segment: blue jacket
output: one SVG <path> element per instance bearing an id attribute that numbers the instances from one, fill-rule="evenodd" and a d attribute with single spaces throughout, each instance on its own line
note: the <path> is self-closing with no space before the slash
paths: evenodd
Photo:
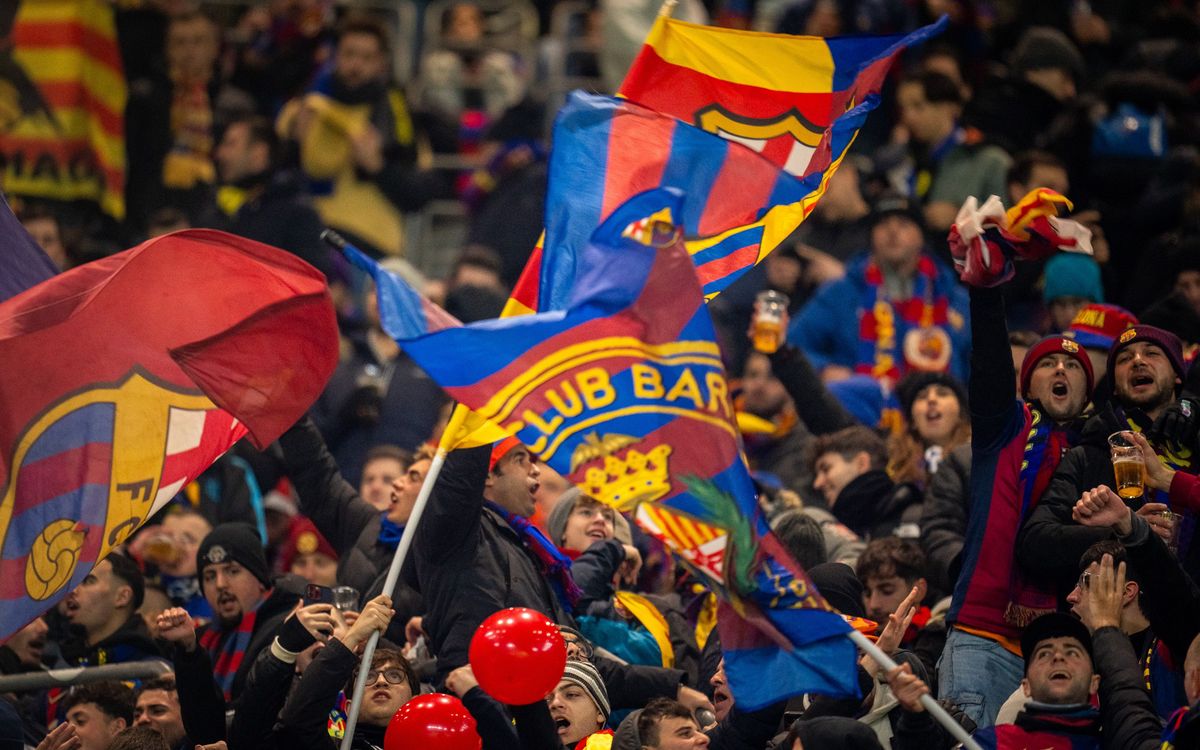
<path id="1" fill-rule="evenodd" d="M 845 278 L 824 285 L 792 321 L 788 333 L 789 340 L 802 349 L 818 371 L 829 365 L 852 367 L 874 364 L 863 359 L 860 323 L 864 313 L 864 303 L 869 291 L 865 275 L 870 252 L 863 252 L 848 261 Z M 967 378 L 970 347 L 968 295 L 951 270 L 934 261 L 937 271 L 934 283 L 934 298 L 945 296 L 948 302 L 948 323 L 943 327 L 952 342 L 949 372 L 965 382 Z M 903 361 L 903 345 L 905 334 L 914 326 L 896 315 L 896 355 L 902 376 L 906 371 Z"/>

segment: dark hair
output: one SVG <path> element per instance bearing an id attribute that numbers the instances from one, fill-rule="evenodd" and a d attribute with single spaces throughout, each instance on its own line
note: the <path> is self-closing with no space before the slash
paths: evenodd
<path id="1" fill-rule="evenodd" d="M 775 534 L 796 562 L 806 571 L 827 561 L 827 551 L 822 530 L 820 524 L 801 510 L 788 510 L 778 515 L 772 525 Z"/>
<path id="2" fill-rule="evenodd" d="M 245 125 L 248 130 L 248 140 L 250 145 L 257 144 L 265 144 L 268 151 L 268 166 L 276 164 L 280 149 L 280 143 L 279 138 L 271 121 L 259 115 L 251 114 L 243 114 L 230 120 L 224 129 L 227 131 L 236 125 Z"/>
<path id="3" fill-rule="evenodd" d="M 901 85 L 908 84 L 916 84 L 921 86 L 925 99 L 931 103 L 950 103 L 960 106 L 964 105 L 963 95 L 958 85 L 951 78 L 940 72 L 927 70 L 910 75 L 902 80 Z"/>
<path id="4" fill-rule="evenodd" d="M 659 722 L 665 718 L 679 718 L 695 720 L 691 712 L 687 707 L 675 700 L 660 697 L 652 700 L 645 706 L 637 720 L 637 732 L 642 746 L 655 746 L 659 744 Z"/>
<path id="5" fill-rule="evenodd" d="M 371 462 L 382 459 L 391 459 L 399 462 L 404 470 L 408 468 L 414 460 L 412 453 L 398 446 L 391 444 L 380 444 L 369 449 L 365 455 L 363 463 L 364 467 Z"/>
<path id="6" fill-rule="evenodd" d="M 1079 569 L 1082 573 L 1093 563 L 1100 563 L 1105 554 L 1111 555 L 1113 560 L 1114 572 L 1121 562 L 1126 563 L 1126 580 L 1138 583 L 1140 588 L 1141 584 L 1140 575 L 1129 559 L 1127 552 L 1123 544 L 1115 540 L 1110 539 L 1097 542 L 1090 546 L 1081 557 L 1079 563 Z"/>
<path id="7" fill-rule="evenodd" d="M 135 692 L 135 700 L 144 693 L 150 691 L 159 690 L 167 692 L 178 692 L 174 673 L 168 673 L 142 682 Z"/>
<path id="8" fill-rule="evenodd" d="M 882 469 L 886 464 L 888 459 L 886 443 L 876 432 L 864 426 L 856 425 L 835 432 L 819 436 L 810 444 L 808 465 L 814 466 L 819 458 L 827 453 L 837 453 L 848 461 L 861 452 L 868 453 L 871 469 Z"/>
<path id="9" fill-rule="evenodd" d="M 502 261 L 498 253 L 490 247 L 478 244 L 472 244 L 465 247 L 456 260 L 450 274 L 452 279 L 463 266 L 470 266 L 480 268 L 500 275 L 502 271 Z"/>
<path id="10" fill-rule="evenodd" d="M 147 724 L 138 726 L 131 726 L 119 733 L 109 745 L 107 750 L 170 750 L 162 733 Z"/>
<path id="11" fill-rule="evenodd" d="M 132 724 L 133 720 L 135 703 L 132 689 L 123 683 L 112 681 L 85 684 L 73 687 L 61 704 L 64 714 L 79 705 L 90 703 L 96 705 L 101 712 L 113 719 L 121 718 L 125 720 L 127 725 Z"/>
<path id="12" fill-rule="evenodd" d="M 1055 155 L 1045 151 L 1034 149 L 1021 152 L 1014 157 L 1014 161 L 1007 174 L 1007 184 L 1018 183 L 1028 186 L 1034 168 L 1039 166 L 1057 168 L 1066 171 L 1066 167 L 1063 161 Z"/>
<path id="13" fill-rule="evenodd" d="M 902 578 L 910 585 L 918 579 L 926 577 L 926 557 L 919 545 L 911 541 L 894 537 L 884 537 L 870 542 L 857 560 L 856 577 L 865 584 L 869 577 L 889 578 L 895 576 Z"/>
<path id="14" fill-rule="evenodd" d="M 131 587 L 132 593 L 132 602 L 131 611 L 139 610 L 144 601 L 145 587 L 145 580 L 142 572 L 138 566 L 133 560 L 118 553 L 114 553 L 106 557 L 112 568 L 112 574 Z"/>
<path id="15" fill-rule="evenodd" d="M 368 671 L 374 670 L 389 662 L 393 662 L 403 671 L 412 696 L 420 694 L 420 682 L 413 667 L 398 648 L 386 648 L 379 648 L 375 651 Z M 351 693 L 358 674 L 358 668 L 356 668 L 347 685 L 346 692 Z"/>
<path id="16" fill-rule="evenodd" d="M 170 17 L 166 23 L 168 28 L 197 21 L 203 21 L 208 25 L 213 34 L 214 39 L 219 46 L 221 42 L 220 25 L 206 14 L 199 10 L 190 10 Z"/>
<path id="17" fill-rule="evenodd" d="M 61 233 L 62 222 L 57 212 L 50 205 L 40 202 L 30 201 L 25 203 L 16 212 L 18 220 L 22 223 L 37 220 L 49 220 L 54 222 L 59 228 Z"/>
<path id="18" fill-rule="evenodd" d="M 337 41 L 339 45 L 346 36 L 354 34 L 362 34 L 374 37 L 378 43 L 380 50 L 385 56 L 390 55 L 390 36 L 385 26 L 379 19 L 370 15 L 357 14 L 347 18 L 340 26 L 337 33 Z"/>

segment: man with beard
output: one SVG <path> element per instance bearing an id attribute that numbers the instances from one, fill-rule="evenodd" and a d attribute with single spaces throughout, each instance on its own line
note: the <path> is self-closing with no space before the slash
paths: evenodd
<path id="1" fill-rule="evenodd" d="M 214 620 L 196 630 L 186 610 L 175 608 L 166 610 L 158 618 L 159 637 L 176 645 L 173 657 L 184 724 L 189 737 L 198 743 L 211 743 L 226 739 L 225 713 L 227 705 L 236 710 L 246 677 L 259 651 L 269 646 L 283 621 L 303 594 L 305 582 L 293 576 L 271 580 L 262 542 L 254 528 L 241 522 L 219 525 L 202 541 L 197 553 L 197 565 L 204 593 L 214 613 Z"/>
<path id="2" fill-rule="evenodd" d="M 65 616 L 72 626 L 72 636 L 61 645 L 64 661 L 73 666 L 89 666 L 161 659 L 161 654 L 151 637 L 145 622 L 138 612 L 142 604 L 145 590 L 143 575 L 134 562 L 121 554 L 112 554 L 99 562 L 96 566 L 65 599 Z"/>
<path id="3" fill-rule="evenodd" d="M 1195 474 L 1196 451 L 1195 414 L 1178 406 L 1177 397 L 1185 371 L 1180 340 L 1166 330 L 1138 324 L 1120 335 L 1109 352 L 1108 365 L 1114 388 L 1114 397 L 1084 425 L 1080 444 L 1065 455 L 1040 502 L 1025 522 L 1017 539 L 1017 558 L 1025 571 L 1053 583 L 1062 598 L 1074 588 L 1078 573 L 1077 562 L 1091 545 L 1112 535 L 1108 528 L 1087 528 L 1072 520 L 1072 510 L 1085 492 L 1101 486 L 1117 487 L 1107 439 L 1113 432 L 1132 431 L 1145 433 L 1161 461 L 1174 470 Z M 1172 521 L 1161 516 L 1171 502 L 1166 492 L 1146 488 L 1144 496 L 1134 503 L 1156 533 L 1169 539 Z M 1200 575 L 1200 544 L 1189 544 L 1186 538 L 1178 553 L 1181 563 L 1194 578 Z M 1182 429 L 1172 430 L 1170 439 L 1152 430 L 1157 419 L 1177 411 Z M 1194 524 L 1194 512 L 1183 508 L 1173 508 L 1186 513 L 1183 523 Z"/>
<path id="4" fill-rule="evenodd" d="M 1019 642 L 1022 628 L 1040 613 L 1055 609 L 1054 595 L 1021 576 L 1014 563 L 1013 537 L 1032 508 L 1036 506 L 1065 451 L 1077 441 L 1078 420 L 1090 398 L 1094 383 L 1090 361 L 1080 344 L 1060 336 L 1046 337 L 1029 349 L 1021 365 L 1018 399 L 1001 288 L 970 288 L 972 343 L 971 375 L 968 384 L 972 432 L 972 452 L 965 534 L 962 552 L 949 564 L 949 578 L 957 581 L 946 620 L 950 628 L 938 668 L 940 697 L 956 703 L 978 726 L 991 726 L 1000 707 L 1021 681 L 1023 672 Z"/>
<path id="5" fill-rule="evenodd" d="M 298 146 L 301 170 L 314 182 L 315 205 L 323 220 L 364 250 L 376 254 L 399 255 L 402 251 L 403 224 L 400 212 L 418 209 L 437 192 L 438 177 L 417 168 L 417 135 L 403 93 L 388 84 L 390 45 L 385 28 L 374 19 L 361 18 L 348 21 L 341 29 L 334 52 L 332 77 L 324 91 L 313 91 L 283 107 L 277 129 Z"/>

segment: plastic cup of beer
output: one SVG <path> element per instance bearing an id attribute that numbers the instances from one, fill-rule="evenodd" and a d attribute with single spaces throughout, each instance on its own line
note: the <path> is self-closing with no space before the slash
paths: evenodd
<path id="1" fill-rule="evenodd" d="M 334 587 L 332 591 L 334 602 L 335 609 L 346 611 L 358 611 L 359 593 L 355 588 L 343 585 Z"/>
<path id="2" fill-rule="evenodd" d="M 1126 500 L 1135 500 L 1143 497 L 1146 478 L 1144 458 L 1139 448 L 1130 438 L 1130 432 L 1122 431 L 1111 434 L 1108 439 L 1115 474 L 1117 495 Z"/>
<path id="3" fill-rule="evenodd" d="M 143 554 L 147 560 L 157 565 L 168 565 L 177 561 L 180 556 L 180 551 L 173 538 L 170 534 L 163 532 L 156 532 L 148 539 L 145 545 Z"/>
<path id="4" fill-rule="evenodd" d="M 752 338 L 754 349 L 762 353 L 771 354 L 778 350 L 782 339 L 783 318 L 789 301 L 787 296 L 775 290 L 766 290 L 759 293 L 756 298 L 752 326 Z"/>
<path id="5" fill-rule="evenodd" d="M 1167 542 L 1168 549 L 1178 556 L 1183 516 L 1168 510 L 1160 512 L 1160 516 L 1169 522 L 1171 530 L 1170 538 Z"/>

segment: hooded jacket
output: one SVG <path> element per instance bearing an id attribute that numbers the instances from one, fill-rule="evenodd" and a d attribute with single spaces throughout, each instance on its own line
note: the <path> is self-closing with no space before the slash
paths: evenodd
<path id="1" fill-rule="evenodd" d="M 870 470 L 852 480 L 843 487 L 831 509 L 834 516 L 857 535 L 866 540 L 895 535 L 905 537 L 915 536 L 922 513 L 923 496 L 911 484 L 895 484 L 884 470 Z"/>

